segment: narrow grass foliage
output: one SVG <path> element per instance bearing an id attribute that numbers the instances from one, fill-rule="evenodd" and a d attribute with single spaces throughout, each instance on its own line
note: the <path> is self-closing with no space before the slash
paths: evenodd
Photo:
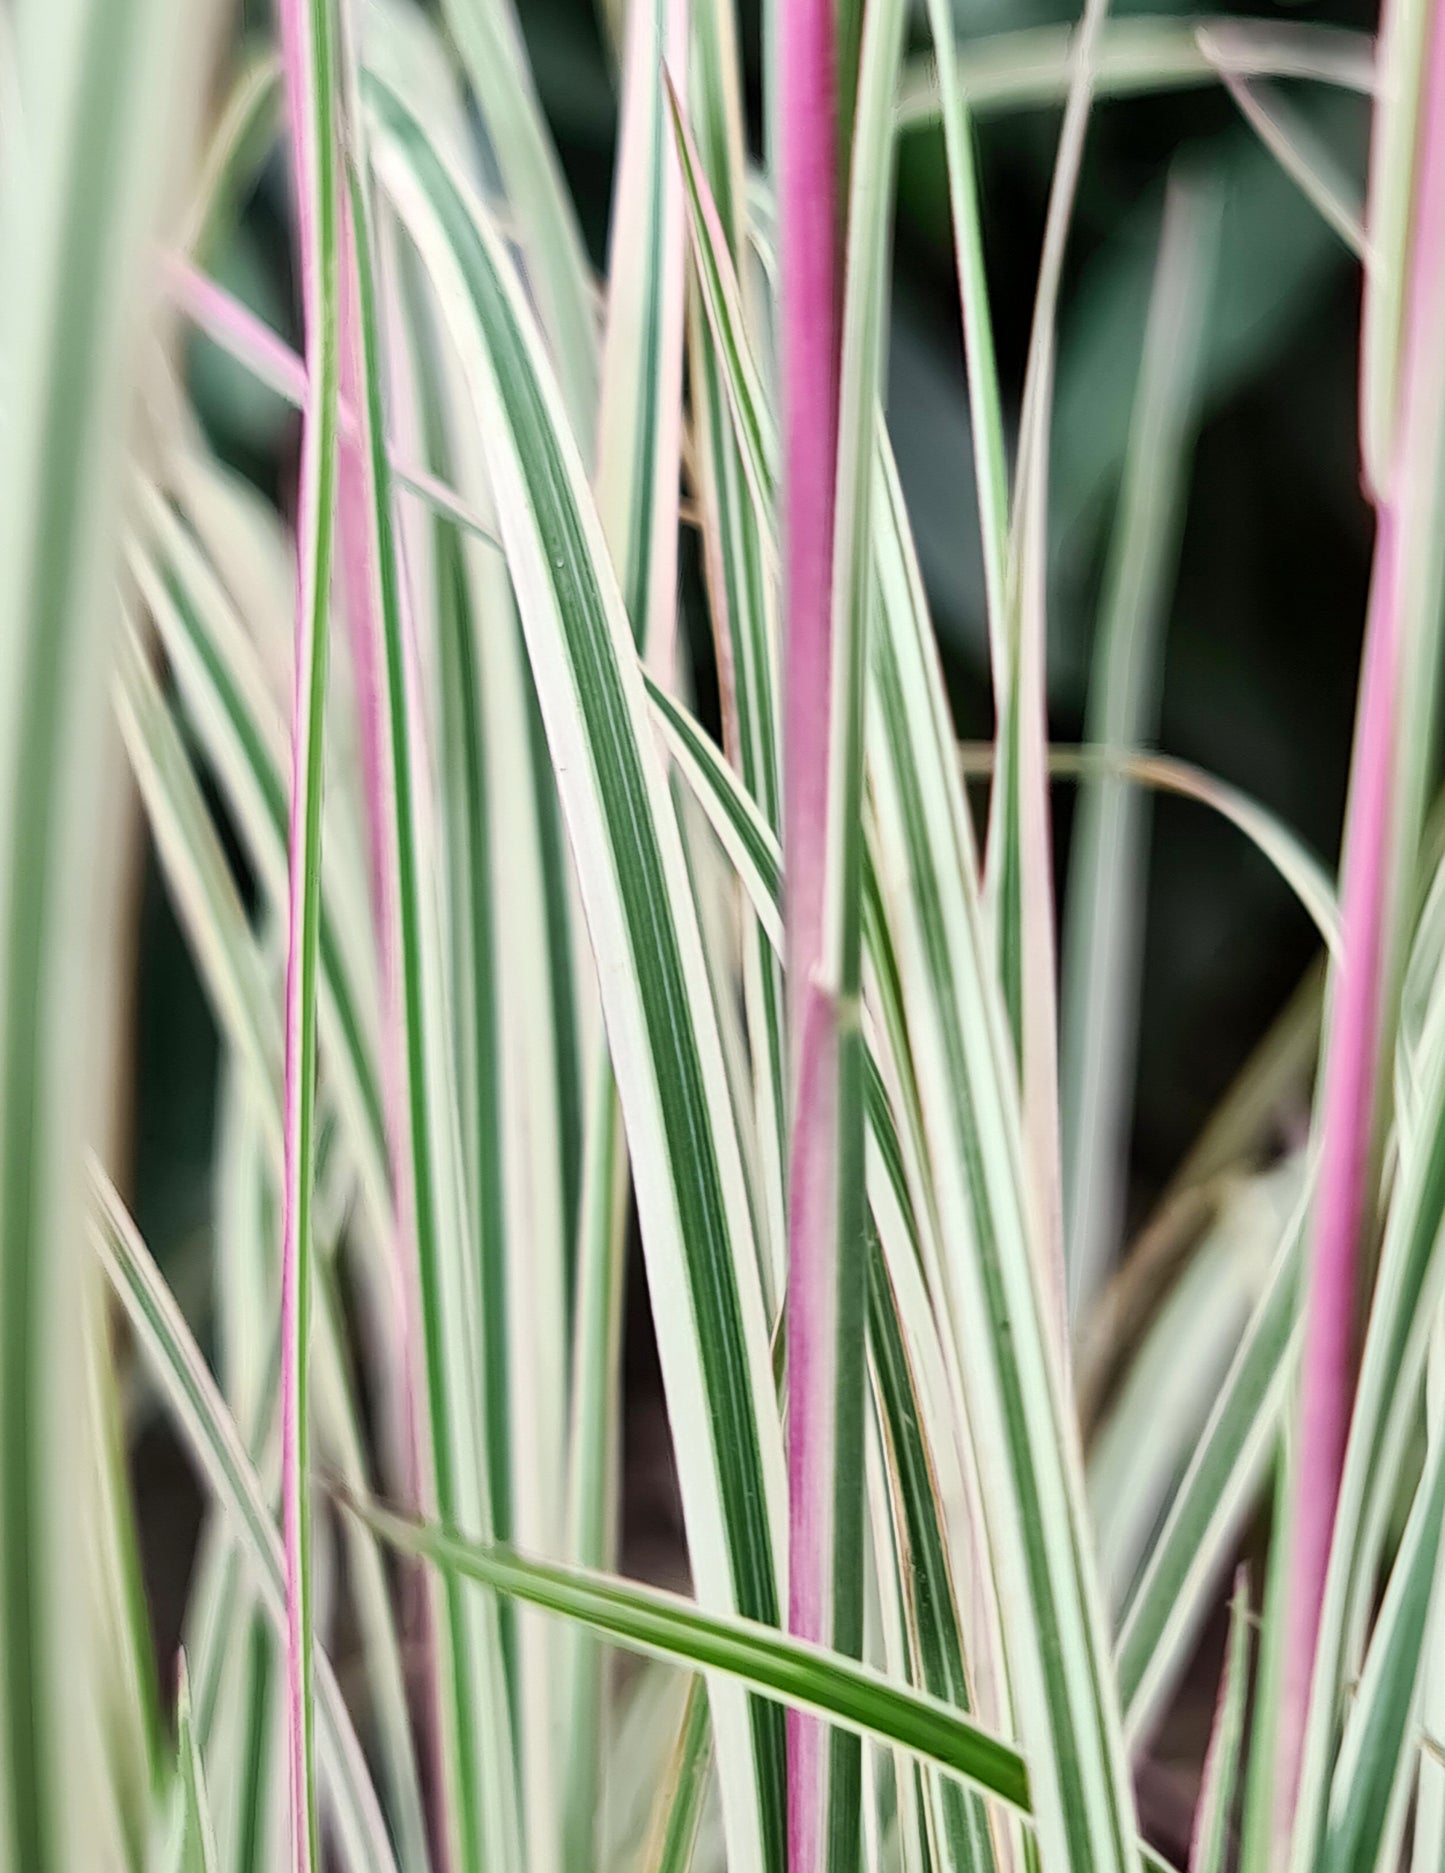
<path id="1" fill-rule="evenodd" d="M 762 8 L 762 110 L 753 124 L 753 17 L 733 0 L 639 0 L 598 10 L 617 147 L 604 228 L 553 138 L 554 87 L 526 0 L 281 0 L 265 23 L 153 0 L 22 0 L 0 23 L 5 294 L 0 385 L 0 1873 L 711 1873 L 1327 1873 L 1438 1866 L 1445 1841 L 1445 880 L 1435 707 L 1445 575 L 1445 3 L 1388 0 L 1376 36 L 1310 20 L 1141 15 L 986 31 L 945 0 L 775 0 Z M 1261 320 L 1236 331 L 1240 228 L 1259 229 L 1245 176 L 1273 188 L 1362 284 L 1357 450 L 1375 533 L 1339 879 L 1276 806 L 1153 744 L 1171 724 L 1173 578 L 1192 541 L 1191 465 Z M 1295 907 L 1319 958 L 1148 1214 L 1135 1153 L 1152 800 L 1204 808 Z M 155 1094 L 122 1045 L 139 954 L 124 869 L 152 859 L 216 1038 L 217 1109 L 182 1242 L 120 1120 Z M 1098 103 L 1213 89 L 1235 156 L 1190 147 L 1133 228 L 1143 343 L 1070 242 Z M 927 172 L 951 274 L 972 486 L 920 488 L 896 390 L 913 338 L 893 265 L 899 196 Z M 1044 110 L 1033 307 L 1001 275 L 992 124 Z M 953 715 L 968 657 L 933 617 L 941 511 L 977 584 L 977 659 L 993 730 L 961 746 Z M 203 1499 L 194 1554 L 167 1523 L 152 1477 L 159 1438 L 178 1442 Z M 680 1514 L 660 1544 L 641 1449 L 651 1433 Z M 295 295 L 299 352 L 266 279 L 281 247 Z M 1366 172 L 1332 113 L 1371 120 Z M 1163 1723 L 1181 1814 L 1159 1815 Z M 635 1377 L 650 1322 L 661 1402 Z"/>

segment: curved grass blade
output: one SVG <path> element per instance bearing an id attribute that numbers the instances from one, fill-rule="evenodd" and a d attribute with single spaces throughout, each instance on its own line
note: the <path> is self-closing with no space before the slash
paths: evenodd
<path id="1" fill-rule="evenodd" d="M 899 1747 L 1025 1816 L 1030 1812 L 1030 1778 L 1025 1762 L 1014 1748 L 937 1699 L 901 1685 L 865 1665 L 740 1617 L 709 1614 L 692 1602 L 661 1590 L 464 1542 L 438 1529 L 406 1520 L 376 1505 L 352 1500 L 348 1506 L 397 1548 L 494 1590 L 513 1594 L 564 1618 L 584 1621 L 611 1640 L 647 1655 L 737 1677 L 759 1693 L 847 1727 L 860 1736 Z M 1145 1847 L 1140 1854 L 1150 1873 L 1168 1873 L 1167 1863 Z"/>
<path id="2" fill-rule="evenodd" d="M 1025 1813 L 1029 1809 L 1029 1778 L 1022 1757 L 1012 1748 L 938 1700 L 898 1684 L 864 1665 L 741 1617 L 709 1614 L 689 1601 L 657 1589 L 522 1557 L 499 1547 L 485 1548 L 396 1516 L 374 1504 L 353 1502 L 349 1506 L 398 1549 L 497 1591 L 510 1593 L 566 1618 L 582 1620 L 614 1642 L 667 1660 L 738 1677 L 755 1691 L 849 1727 L 854 1733 L 896 1744 Z"/>
<path id="3" fill-rule="evenodd" d="M 1370 37 L 1334 26 L 1220 16 L 1143 16 L 1107 21 L 1098 41 L 1094 82 L 1098 99 L 1157 93 L 1210 85 L 1225 71 L 1242 79 L 1279 78 L 1311 80 L 1367 93 L 1375 86 L 1375 61 Z M 1066 95 L 1072 72 L 1073 26 L 1043 26 L 976 38 L 955 59 L 958 89 L 975 115 L 1056 104 Z M 903 131 L 929 126 L 943 115 L 944 74 L 932 60 L 911 63 L 899 92 L 899 123 Z M 1200 43 L 1207 34 L 1210 50 Z"/>
<path id="4" fill-rule="evenodd" d="M 269 48 L 252 57 L 242 68 L 216 121 L 192 199 L 192 206 L 178 244 L 203 267 L 232 227 L 243 196 L 273 146 L 281 119 L 282 74 L 276 54 Z"/>
<path id="5" fill-rule="evenodd" d="M 600 974 L 603 1009 L 629 1137 L 654 1309 L 678 1329 L 663 1336 L 664 1379 L 681 1460 L 684 1506 L 695 1578 L 707 1599 L 768 1620 L 777 1616 L 783 1476 L 762 1302 L 736 1132 L 676 821 L 646 719 L 630 632 L 582 470 L 511 265 L 472 197 L 394 95 L 373 93 L 386 133 L 377 152 L 381 177 L 424 258 L 472 389 Z M 730 1836 L 737 1854 L 773 1866 L 781 1840 L 781 1749 L 776 1713 L 747 1710 L 720 1686 L 713 1710 Z"/>
<path id="6" fill-rule="evenodd" d="M 1276 161 L 1358 260 L 1366 260 L 1367 248 L 1360 207 L 1353 199 L 1354 187 L 1327 146 L 1314 133 L 1308 123 L 1280 97 L 1259 84 L 1253 84 L 1221 65 L 1220 78 L 1243 116 Z M 1212 56 L 1216 48 L 1206 33 L 1199 34 L 1201 49 Z"/>
<path id="7" fill-rule="evenodd" d="M 1054 743 L 1048 756 L 1051 773 L 1057 777 L 1105 775 L 1198 802 L 1231 823 L 1249 840 L 1294 895 L 1332 955 L 1339 949 L 1339 907 L 1333 883 L 1319 859 L 1290 827 L 1251 796 L 1186 761 L 1150 752 L 1089 747 L 1074 748 Z M 985 744 L 964 744 L 960 750 L 960 765 L 965 776 L 993 773 L 996 763 L 994 748 Z M 1187 1181 L 1201 1181 L 1195 1167 L 1191 1164 Z"/>
<path id="8" fill-rule="evenodd" d="M 155 1377 L 168 1400 L 208 1486 L 229 1517 L 245 1551 L 262 1602 L 282 1643 L 287 1631 L 286 1584 L 282 1546 L 257 1477 L 224 1402 L 174 1300 L 108 1179 L 92 1166 L 92 1240 Z M 331 1666 L 323 1654 L 317 1654 L 315 1674 L 321 1770 L 345 1863 L 356 1873 L 397 1873 L 383 1816 Z"/>

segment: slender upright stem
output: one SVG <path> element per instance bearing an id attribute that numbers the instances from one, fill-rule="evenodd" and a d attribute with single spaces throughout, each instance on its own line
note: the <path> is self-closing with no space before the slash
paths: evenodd
<path id="1" fill-rule="evenodd" d="M 1320 1132 L 1321 1160 L 1303 1360 L 1299 1456 L 1291 1528 L 1289 1613 L 1281 1690 L 1276 1788 L 1279 1821 L 1286 1826 L 1293 1814 L 1352 1400 L 1352 1342 L 1384 1027 L 1399 933 L 1392 925 L 1395 854 L 1412 815 L 1399 785 L 1416 632 L 1429 623 L 1418 615 L 1426 531 L 1438 525 L 1427 496 L 1438 466 L 1442 404 L 1441 312 L 1445 302 L 1445 6 L 1435 4 L 1429 31 L 1421 91 L 1393 442 L 1385 481 L 1375 489 L 1378 523 L 1352 775 L 1342 895 L 1342 956 L 1335 979 Z"/>
<path id="2" fill-rule="evenodd" d="M 796 1050 L 802 994 L 821 954 L 825 879 L 832 643 L 831 615 L 838 423 L 839 301 L 833 0 L 790 0 L 780 13 L 782 320 L 783 397 L 785 428 L 785 728 L 784 845 L 787 870 L 787 962 Z"/>
<path id="3" fill-rule="evenodd" d="M 788 0 L 779 17 L 782 309 L 785 446 L 784 828 L 787 974 L 795 1079 L 789 1198 L 788 1363 L 789 1625 L 800 1638 L 831 1642 L 834 1598 L 835 1425 L 838 1306 L 836 1169 L 837 1075 L 836 1006 L 819 984 L 825 924 L 833 671 L 832 586 L 837 467 L 839 340 L 835 31 L 833 0 Z M 788 1844 L 790 1873 L 813 1873 L 824 1864 L 828 1834 L 828 1731 L 814 1720 L 788 1713 Z"/>

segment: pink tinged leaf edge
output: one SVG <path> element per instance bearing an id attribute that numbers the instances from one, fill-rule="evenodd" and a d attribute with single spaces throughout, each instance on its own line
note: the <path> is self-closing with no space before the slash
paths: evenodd
<path id="1" fill-rule="evenodd" d="M 1276 1788 L 1281 1829 L 1292 1819 L 1350 1413 L 1352 1338 L 1379 1060 L 1384 985 L 1391 934 L 1386 928 L 1404 621 L 1412 527 L 1405 525 L 1409 467 L 1420 457 L 1419 424 L 1438 420 L 1439 312 L 1445 293 L 1445 7 L 1435 7 L 1425 70 L 1394 455 L 1387 490 L 1377 498 L 1378 521 L 1351 792 L 1341 911 L 1342 953 L 1337 973 L 1321 1122 L 1321 1159 L 1300 1400 L 1300 1453 L 1291 1526 L 1289 1617 L 1282 1683 Z"/>

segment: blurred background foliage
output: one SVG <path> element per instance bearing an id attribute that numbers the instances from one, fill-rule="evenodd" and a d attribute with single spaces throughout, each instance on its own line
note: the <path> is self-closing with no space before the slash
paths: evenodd
<path id="1" fill-rule="evenodd" d="M 1223 208 L 1187 513 L 1166 627 L 1159 745 L 1243 787 L 1280 815 L 1333 867 L 1338 845 L 1367 575 L 1370 515 L 1359 491 L 1355 401 L 1360 279 L 1354 258 L 1263 148 L 1221 86 L 1097 102 L 1091 126 L 1062 302 L 1051 497 L 1050 690 L 1053 735 L 1065 743 L 1082 738 L 1096 603 L 1139 359 L 1165 188 L 1171 173 L 1205 178 Z M 1312 930 L 1285 888 L 1238 833 L 1196 805 L 1164 797 L 1152 809 L 1130 1222 L 1137 1223 L 1316 954 Z M 982 592 L 942 144 L 937 127 L 918 127 L 901 141 L 888 414 L 927 578 L 961 736 L 990 731 Z M 139 1221 L 185 1302 L 204 1268 L 217 1055 L 205 1004 L 153 866 L 140 891 L 132 1182 Z M 517 0 L 531 58 L 595 260 L 604 255 L 615 130 L 615 87 L 606 0 Z M 1001 367 L 1017 406 L 1059 111 L 1036 107 L 984 118 L 978 128 L 989 266 Z M 295 475 L 298 419 L 203 339 L 189 341 L 196 402 L 221 453 L 289 509 Z M 296 338 L 283 163 L 274 159 L 209 258 L 216 275 L 272 324 Z M 1283 87 L 1362 194 L 1367 126 L 1365 100 L 1321 87 Z M 1072 20 L 1070 0 L 954 0 L 960 39 Z M 1255 16 L 1374 28 L 1364 0 L 1328 0 L 1325 9 L 1260 5 Z M 683 553 L 685 598 L 706 714 L 709 663 L 696 551 Z M 761 117 L 758 9 L 743 0 L 754 147 Z M 1055 790 L 1059 890 L 1063 892 L 1072 788 Z M 266 6 L 247 0 L 240 33 L 257 44 L 270 29 Z M 158 1448 L 148 1486 L 164 1493 L 173 1465 Z M 184 1549 L 169 1542 L 155 1569 L 184 1566 Z M 177 1514 L 190 1495 L 176 1458 Z"/>

